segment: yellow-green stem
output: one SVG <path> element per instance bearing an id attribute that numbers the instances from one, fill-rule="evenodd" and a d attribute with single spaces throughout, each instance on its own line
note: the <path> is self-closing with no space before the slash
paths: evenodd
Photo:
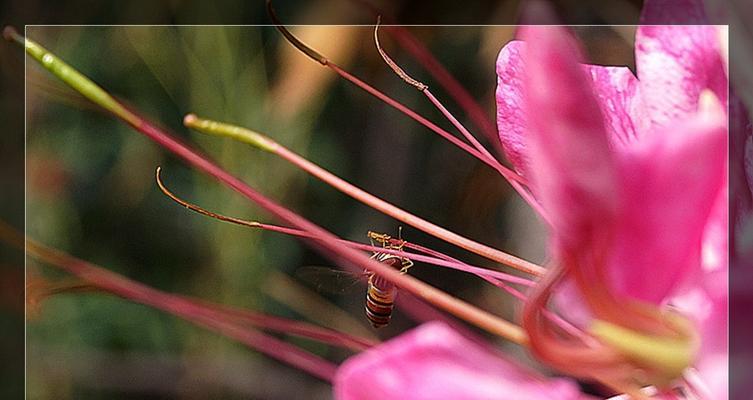
<path id="1" fill-rule="evenodd" d="M 108 93 L 104 91 L 101 87 L 60 59 L 39 44 L 27 38 L 20 37 L 14 31 L 6 29 L 6 36 L 11 36 L 14 40 L 18 41 L 17 37 L 19 37 L 27 53 L 38 61 L 48 70 L 64 82 L 96 104 L 116 115 L 132 125 L 138 125 L 141 119 L 122 105 Z"/>
<path id="2" fill-rule="evenodd" d="M 363 203 L 400 221 L 446 241 L 457 246 L 492 260 L 533 275 L 540 276 L 545 272 L 544 268 L 527 261 L 466 238 L 412 214 L 381 199 L 351 184 L 286 148 L 265 135 L 249 129 L 225 123 L 217 122 L 197 117 L 190 113 L 184 120 L 186 126 L 201 132 L 219 136 L 225 136 L 275 154 L 292 163 L 344 193 Z"/>

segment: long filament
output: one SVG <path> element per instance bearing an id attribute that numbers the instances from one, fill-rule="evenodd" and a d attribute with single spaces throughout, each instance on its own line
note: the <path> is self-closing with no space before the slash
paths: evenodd
<path id="1" fill-rule="evenodd" d="M 412 214 L 357 187 L 286 148 L 265 135 L 245 128 L 225 123 L 203 119 L 189 113 L 184 119 L 184 125 L 205 133 L 233 138 L 277 155 L 340 191 L 372 208 L 414 227 L 457 246 L 495 261 L 536 276 L 542 275 L 545 269 L 530 262 L 464 237 Z"/>
<path id="2" fill-rule="evenodd" d="M 467 264 L 456 259 L 423 255 L 390 248 L 378 248 L 371 245 L 337 238 L 338 242 L 355 249 L 371 252 L 377 251 L 387 254 L 402 256 L 412 260 L 450 268 L 474 274 L 482 278 L 487 277 L 497 280 L 527 286 L 531 286 L 536 283 L 526 278 L 516 276 L 502 272 Z M 254 228 L 258 228 L 299 237 L 315 238 L 312 235 L 302 230 L 231 217 L 213 212 L 182 199 L 167 188 L 161 178 L 161 170 L 159 166 L 156 171 L 156 181 L 160 189 L 164 194 L 177 203 L 191 210 L 218 220 Z M 408 242 L 403 242 L 407 247 L 412 245 Z"/>
<path id="3" fill-rule="evenodd" d="M 45 246 L 20 234 L 0 220 L 0 239 L 17 247 L 25 249 L 26 253 L 38 259 L 64 270 L 101 289 L 133 301 L 162 310 L 218 332 L 245 344 L 254 349 L 327 381 L 332 381 L 336 370 L 335 365 L 298 347 L 253 329 L 240 326 L 223 318 L 217 318 L 216 313 L 209 309 L 197 305 L 180 297 L 162 292 L 57 250 Z"/>

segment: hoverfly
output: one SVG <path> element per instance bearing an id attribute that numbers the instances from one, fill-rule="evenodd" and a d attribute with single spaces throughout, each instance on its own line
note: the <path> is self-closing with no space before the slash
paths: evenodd
<path id="1" fill-rule="evenodd" d="M 368 279 L 368 285 L 366 293 L 364 307 L 366 318 L 374 328 L 380 328 L 389 324 L 394 306 L 395 299 L 397 295 L 397 287 L 370 271 L 365 270 L 360 274 L 324 267 L 304 267 L 297 270 L 297 275 L 305 280 L 316 284 L 317 289 L 333 293 L 342 293 L 361 279 Z M 396 268 L 402 273 L 406 273 L 413 263 L 410 259 L 392 254 L 375 251 L 370 258 Z M 402 251 L 405 243 L 402 239 L 400 233 L 397 242 L 390 235 L 370 231 L 366 234 L 373 246 L 380 246 L 385 249 Z"/>

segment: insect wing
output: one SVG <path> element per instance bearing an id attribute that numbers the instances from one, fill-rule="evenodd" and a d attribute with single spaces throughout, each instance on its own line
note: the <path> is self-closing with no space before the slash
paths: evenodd
<path id="1" fill-rule="evenodd" d="M 306 266 L 298 269 L 295 274 L 299 279 L 310 284 L 318 291 L 333 294 L 343 294 L 357 287 L 358 281 L 365 281 L 368 277 L 367 273 L 358 274 L 329 267 L 319 266 Z"/>

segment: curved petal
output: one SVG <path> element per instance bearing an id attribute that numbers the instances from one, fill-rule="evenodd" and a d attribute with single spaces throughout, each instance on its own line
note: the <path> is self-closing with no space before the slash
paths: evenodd
<path id="1" fill-rule="evenodd" d="M 640 138 L 640 134 L 650 126 L 645 114 L 639 93 L 639 86 L 638 81 L 630 69 L 626 67 L 613 67 L 594 65 L 584 65 L 583 67 L 591 79 L 593 89 L 604 117 L 606 126 L 610 133 L 610 138 L 614 146 L 619 147 L 627 145 Z"/>
<path id="2" fill-rule="evenodd" d="M 702 381 L 710 395 L 709 399 L 720 400 L 729 398 L 729 345 L 727 337 L 728 319 L 728 299 L 725 292 L 724 297 L 708 298 L 711 303 L 711 309 L 707 317 L 697 323 L 701 328 L 701 339 L 703 346 L 696 362 L 696 366 Z M 727 283 L 727 277 L 725 273 L 722 279 Z"/>
<path id="3" fill-rule="evenodd" d="M 695 318 L 700 331 L 702 345 L 695 364 L 702 380 L 713 399 L 728 399 L 729 369 L 729 341 L 727 336 L 729 323 L 728 311 L 729 297 L 729 258 L 728 253 L 729 245 L 729 207 L 727 185 L 725 184 L 717 196 L 717 200 L 704 232 L 703 243 L 702 272 L 695 285 L 706 304 L 704 307 L 686 307 L 684 311 Z M 698 310 L 706 310 L 706 313 L 699 313 Z"/>
<path id="4" fill-rule="evenodd" d="M 687 118 L 697 111 L 699 96 L 703 89 L 710 88 L 725 106 L 727 99 L 727 77 L 720 51 L 720 39 L 718 28 L 714 26 L 640 26 L 636 34 L 636 65 L 641 92 L 648 116 L 654 125 L 663 125 L 675 120 Z"/>
<path id="5" fill-rule="evenodd" d="M 528 160 L 525 150 L 526 145 L 524 133 L 525 125 L 525 117 L 523 107 L 523 76 L 524 70 L 521 52 L 525 50 L 525 45 L 522 41 L 514 40 L 505 45 L 500 52 L 496 63 L 497 83 L 496 96 L 498 133 L 507 158 L 521 175 L 526 175 L 526 167 Z"/>
<path id="6" fill-rule="evenodd" d="M 694 365 L 698 373 L 695 384 L 699 393 L 710 399 L 728 399 L 729 373 L 728 369 L 729 359 L 728 322 L 728 267 L 710 272 L 705 273 L 696 285 L 680 295 L 673 298 L 670 302 L 681 311 L 692 318 L 698 327 L 702 345 Z M 718 250 L 726 251 L 726 247 Z"/>
<path id="7" fill-rule="evenodd" d="M 631 70 L 625 67 L 610 67 L 585 64 L 581 66 L 591 79 L 592 87 L 606 123 L 610 139 L 616 147 L 622 146 L 638 138 L 640 132 L 648 128 L 651 122 L 646 118 L 638 91 L 638 82 Z M 529 161 L 526 151 L 525 126 L 526 119 L 523 104 L 523 78 L 525 70 L 523 63 L 525 43 L 516 40 L 508 43 L 500 52 L 496 62 L 497 82 L 496 97 L 497 113 L 496 113 L 499 136 L 507 157 L 519 173 L 524 174 Z"/>
<path id="8" fill-rule="evenodd" d="M 640 299 L 659 303 L 681 284 L 698 274 L 701 264 L 702 239 L 710 214 L 724 183 L 726 156 L 726 125 L 721 114 L 712 117 L 700 114 L 696 117 L 669 127 L 662 127 L 648 138 L 621 154 L 620 165 L 623 181 L 621 187 L 625 202 L 617 244 L 610 267 L 610 275 L 617 290 L 625 295 Z"/>
<path id="9" fill-rule="evenodd" d="M 476 343 L 465 338 L 443 323 L 430 322 L 389 341 L 350 358 L 339 369 L 334 382 L 335 398 L 339 400 L 402 399 L 452 399 L 459 400 L 482 399 L 543 399 L 579 399 L 580 395 L 576 385 L 564 379 L 545 379 L 506 360 L 493 355 Z"/>
<path id="10" fill-rule="evenodd" d="M 616 190 L 615 167 L 602 114 L 588 78 L 579 62 L 580 52 L 576 43 L 567 31 L 560 27 L 531 27 L 523 28 L 522 33 L 528 45 L 524 62 L 526 67 L 524 83 L 525 94 L 524 105 L 528 116 L 526 132 L 529 147 L 528 154 L 534 167 L 530 171 L 536 194 L 549 214 L 555 232 L 562 244 L 575 246 L 583 244 L 583 233 L 608 225 L 616 211 L 620 199 Z"/>

